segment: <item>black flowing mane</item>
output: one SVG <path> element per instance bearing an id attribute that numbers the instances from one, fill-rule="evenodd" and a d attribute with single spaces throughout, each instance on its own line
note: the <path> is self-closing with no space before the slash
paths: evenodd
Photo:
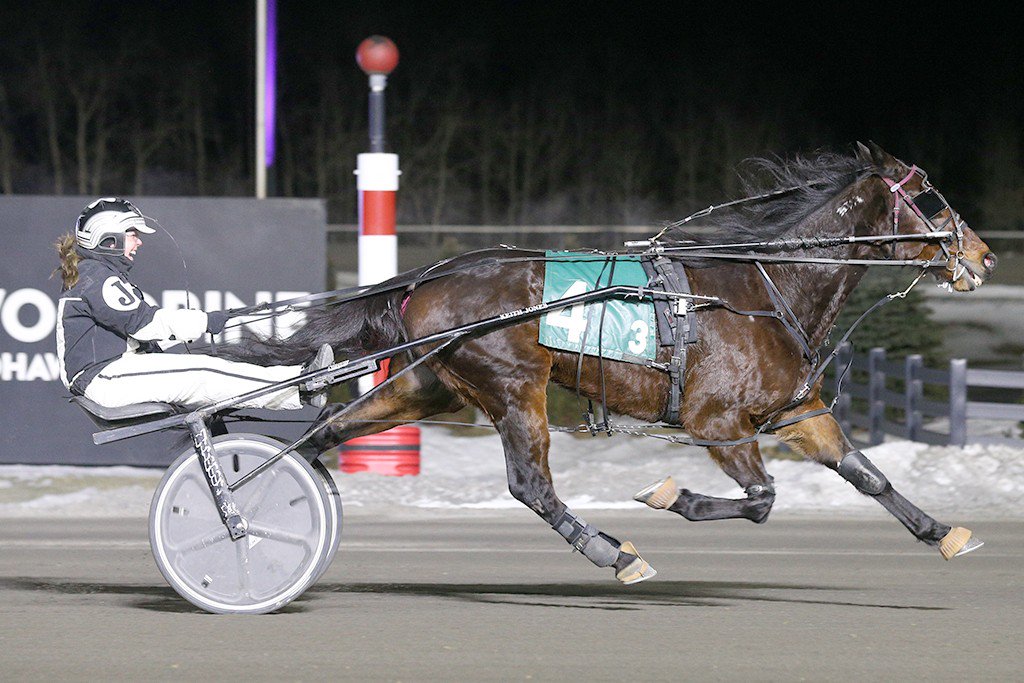
<path id="1" fill-rule="evenodd" d="M 823 152 L 810 157 L 799 156 L 789 159 L 756 157 L 746 160 L 740 173 L 745 196 L 753 197 L 781 190 L 796 188 L 788 192 L 714 211 L 710 215 L 685 226 L 669 227 L 665 234 L 666 242 L 706 244 L 734 243 L 771 240 L 791 235 L 802 221 L 847 186 L 872 172 L 873 168 L 855 156 Z"/>

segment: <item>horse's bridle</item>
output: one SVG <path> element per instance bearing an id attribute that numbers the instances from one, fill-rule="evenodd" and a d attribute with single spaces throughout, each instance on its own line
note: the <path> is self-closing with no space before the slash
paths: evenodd
<path id="1" fill-rule="evenodd" d="M 906 175 L 900 181 L 895 181 L 885 176 L 879 176 L 887 185 L 894 196 L 893 209 L 893 235 L 898 234 L 901 201 L 923 221 L 932 232 L 943 232 L 952 221 L 953 227 L 949 236 L 938 243 L 946 262 L 946 268 L 951 274 L 951 280 L 955 281 L 964 274 L 965 268 L 962 263 L 965 256 L 963 248 L 963 222 L 938 190 L 931 185 L 926 172 L 913 164 Z M 915 195 L 910 195 L 903 186 L 916 175 L 920 177 L 923 190 Z M 935 220 L 944 210 L 948 210 L 948 216 L 940 225 L 936 225 Z M 895 243 L 893 249 L 895 254 Z"/>

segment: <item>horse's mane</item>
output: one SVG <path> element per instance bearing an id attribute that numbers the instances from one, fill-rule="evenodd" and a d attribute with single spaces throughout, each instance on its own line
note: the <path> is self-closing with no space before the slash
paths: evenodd
<path id="1" fill-rule="evenodd" d="M 822 152 L 810 156 L 797 156 L 790 159 L 758 157 L 746 160 L 739 171 L 745 196 L 752 197 L 790 188 L 797 188 L 788 192 L 714 211 L 706 217 L 685 226 L 669 227 L 665 233 L 665 242 L 693 242 L 699 244 L 716 244 L 771 240 L 793 234 L 798 226 L 812 213 L 853 182 L 870 174 L 873 169 L 857 156 Z"/>

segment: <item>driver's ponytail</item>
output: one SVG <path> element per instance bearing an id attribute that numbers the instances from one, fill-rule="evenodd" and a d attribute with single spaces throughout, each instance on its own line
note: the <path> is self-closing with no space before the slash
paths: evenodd
<path id="1" fill-rule="evenodd" d="M 68 233 L 61 236 L 54 244 L 60 259 L 60 265 L 51 274 L 51 278 L 59 273 L 62 279 L 63 290 L 67 290 L 77 284 L 79 278 L 78 265 L 80 257 L 76 250 L 76 239 L 73 234 Z"/>

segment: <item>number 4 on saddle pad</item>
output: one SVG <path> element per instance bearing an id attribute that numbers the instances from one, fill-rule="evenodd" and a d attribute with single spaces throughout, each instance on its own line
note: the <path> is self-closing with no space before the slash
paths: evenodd
<path id="1" fill-rule="evenodd" d="M 586 354 L 640 364 L 655 358 L 657 348 L 654 305 L 649 301 L 641 302 L 610 298 L 599 302 L 578 305 L 551 312 L 540 318 L 539 343 L 548 347 L 580 353 L 581 343 Z M 618 256 L 602 258 L 594 254 L 548 251 L 546 257 L 558 259 L 546 262 L 543 301 L 548 302 L 614 285 L 646 286 L 648 279 L 638 258 Z M 603 310 L 603 329 L 599 330 Z"/>

